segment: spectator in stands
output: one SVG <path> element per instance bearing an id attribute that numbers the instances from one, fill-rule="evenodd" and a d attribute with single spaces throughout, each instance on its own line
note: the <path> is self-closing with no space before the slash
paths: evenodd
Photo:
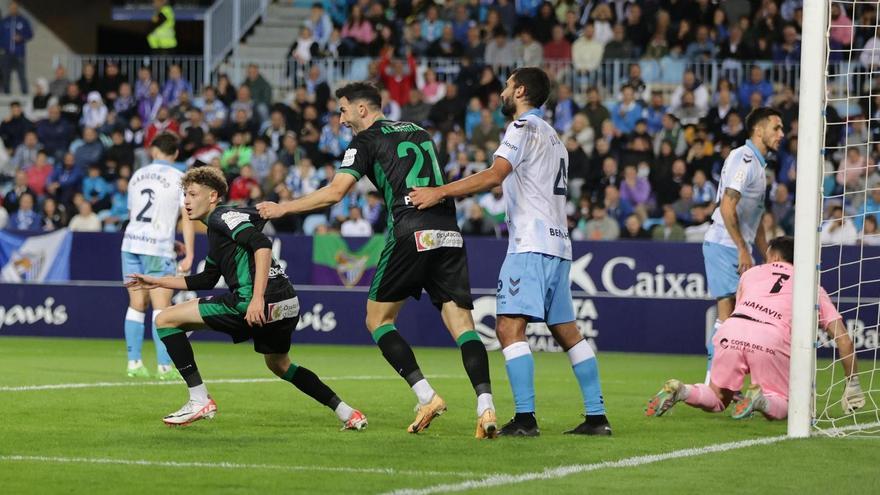
<path id="1" fill-rule="evenodd" d="M 464 52 L 464 46 L 455 37 L 452 25 L 447 23 L 442 30 L 441 37 L 434 41 L 430 46 L 428 50 L 428 55 L 432 57 L 441 58 L 459 58 Z"/>
<path id="2" fill-rule="evenodd" d="M 245 205 L 248 201 L 251 195 L 251 191 L 253 187 L 258 187 L 258 182 L 255 178 L 253 168 L 248 163 L 240 167 L 238 176 L 230 184 L 228 196 L 229 201 L 239 205 Z"/>
<path id="3" fill-rule="evenodd" d="M 356 4 L 352 6 L 347 22 L 343 26 L 341 33 L 343 39 L 340 48 L 340 54 L 347 56 L 362 56 L 367 54 L 367 47 L 371 45 L 376 38 L 376 34 L 371 23 L 363 16 L 362 10 L 360 5 Z"/>
<path id="4" fill-rule="evenodd" d="M 773 45 L 773 58 L 774 62 L 787 63 L 800 63 L 800 54 L 801 44 L 796 27 L 792 24 L 787 24 L 783 29 L 783 38 L 781 42 Z"/>
<path id="5" fill-rule="evenodd" d="M 55 159 L 59 159 L 68 148 L 73 137 L 74 133 L 74 128 L 67 120 L 62 118 L 60 107 L 57 105 L 51 105 L 48 110 L 48 117 L 37 124 L 37 133 L 39 140 L 43 145 L 49 156 Z"/>
<path id="6" fill-rule="evenodd" d="M 305 21 L 304 25 L 313 31 L 316 41 L 322 45 L 326 45 L 330 38 L 333 26 L 330 16 L 325 12 L 324 7 L 320 2 L 312 3 L 310 11 L 309 18 Z"/>
<path id="7" fill-rule="evenodd" d="M 89 202 L 95 211 L 99 211 L 110 207 L 111 196 L 114 191 L 114 186 L 101 176 L 101 166 L 97 163 L 92 163 L 88 165 L 88 175 L 83 179 L 82 188 L 82 193 L 84 200 Z"/>
<path id="8" fill-rule="evenodd" d="M 632 41 L 626 38 L 625 30 L 624 26 L 620 24 L 616 24 L 613 29 L 613 38 L 605 45 L 603 55 L 603 61 L 624 60 L 635 58 L 636 48 Z"/>
<path id="9" fill-rule="evenodd" d="M 55 77 L 49 85 L 49 93 L 56 98 L 60 98 L 65 94 L 67 87 L 71 82 L 66 75 L 66 70 L 64 66 L 60 64 L 56 66 L 54 71 Z"/>
<path id="10" fill-rule="evenodd" d="M 651 240 L 651 234 L 642 227 L 642 222 L 638 215 L 632 214 L 625 219 L 623 232 L 622 230 L 619 238 L 623 240 Z"/>
<path id="11" fill-rule="evenodd" d="M 86 104 L 83 108 L 82 116 L 80 120 L 80 124 L 86 127 L 98 128 L 104 125 L 107 119 L 108 114 L 108 110 L 101 97 L 100 93 L 96 91 L 92 91 L 88 95 Z"/>
<path id="12" fill-rule="evenodd" d="M 291 167 L 286 179 L 286 185 L 295 196 L 299 197 L 315 191 L 320 187 L 321 180 L 311 160 L 305 157 L 300 160 L 296 166 Z"/>
<path id="13" fill-rule="evenodd" d="M 875 246 L 880 246 L 880 230 L 878 230 L 878 221 L 876 216 L 867 216 L 864 221 L 864 225 L 863 229 L 860 233 L 859 238 L 864 245 Z"/>
<path id="14" fill-rule="evenodd" d="M 170 117 L 170 111 L 164 106 L 158 109 L 155 119 L 149 124 L 145 132 L 144 139 L 144 147 L 148 150 L 154 137 L 163 132 L 168 131 L 178 135 L 180 134 L 179 123 Z"/>
<path id="15" fill-rule="evenodd" d="M 696 204 L 692 207 L 690 212 L 691 224 L 684 229 L 686 242 L 696 242 L 703 243 L 705 236 L 712 223 L 710 217 L 712 210 L 711 205 Z"/>
<path id="16" fill-rule="evenodd" d="M 285 134 L 288 132 L 287 123 L 283 113 L 280 109 L 274 109 L 270 115 L 269 121 L 261 131 L 261 135 L 269 142 L 269 147 L 277 153 L 281 148 Z"/>
<path id="17" fill-rule="evenodd" d="M 72 126 L 76 127 L 79 123 L 82 113 L 83 99 L 79 89 L 79 86 L 75 84 L 68 85 L 67 91 L 63 97 L 59 99 L 59 104 L 61 108 L 62 117 L 68 121 Z"/>
<path id="18" fill-rule="evenodd" d="M 44 197 L 46 190 L 46 184 L 49 177 L 53 171 L 53 166 L 48 160 L 45 150 L 40 149 L 36 154 L 34 162 L 23 168 L 27 176 L 27 183 L 29 188 L 39 197 Z"/>
<path id="19" fill-rule="evenodd" d="M 865 179 L 868 168 L 866 161 L 859 146 L 852 146 L 847 149 L 845 158 L 841 162 L 835 177 L 836 182 L 840 191 L 854 192 L 862 189 L 861 184 Z"/>
<path id="20" fill-rule="evenodd" d="M 137 103 L 132 93 L 132 89 L 130 83 L 123 81 L 119 86 L 117 97 L 113 102 L 113 109 L 119 118 L 127 122 L 137 111 Z"/>
<path id="21" fill-rule="evenodd" d="M 117 169 L 123 165 L 134 166 L 134 147 L 129 143 L 125 141 L 125 130 L 118 129 L 111 132 L 111 145 L 107 150 L 104 157 L 107 169 Z"/>
<path id="22" fill-rule="evenodd" d="M 272 88 L 268 81 L 264 78 L 256 64 L 249 64 L 247 70 L 247 75 L 240 87 L 247 87 L 262 121 L 269 116 L 268 110 L 272 102 Z M 313 14 L 315 9 L 313 6 Z M 327 14 L 324 14 L 325 19 Z"/>
<path id="23" fill-rule="evenodd" d="M 655 28 L 646 46 L 644 57 L 648 59 L 661 59 L 665 57 L 670 53 L 669 38 L 667 35 L 670 21 L 668 12 L 662 10 L 657 13 L 656 17 Z"/>
<path id="24" fill-rule="evenodd" d="M 648 132 L 653 136 L 663 129 L 663 117 L 669 111 L 664 102 L 662 91 L 656 90 L 651 90 L 650 102 L 643 112 L 643 117 L 646 123 Z"/>
<path id="25" fill-rule="evenodd" d="M 410 92 L 409 102 L 405 105 L 401 107 L 401 120 L 409 122 L 421 123 L 426 121 L 431 108 L 431 105 L 427 102 L 423 101 L 423 92 L 416 89 L 411 89 Z M 443 86 L 444 90 L 445 93 L 445 86 Z"/>
<path id="26" fill-rule="evenodd" d="M 507 227 L 504 225 L 506 214 L 506 199 L 503 194 L 502 186 L 496 186 L 489 191 L 489 193 L 483 195 L 479 198 L 478 203 L 483 210 L 485 216 L 496 225 L 500 227 Z"/>
<path id="27" fill-rule="evenodd" d="M 830 37 L 832 41 L 837 43 L 842 48 L 849 48 L 853 40 L 853 21 L 848 17 L 846 9 L 841 8 L 840 4 L 832 3 L 831 7 L 830 26 Z"/>
<path id="28" fill-rule="evenodd" d="M 300 31 L 298 38 L 292 44 L 289 51 L 291 57 L 301 64 L 307 64 L 315 57 L 320 57 L 321 45 L 316 41 L 310 28 L 303 26 Z"/>
<path id="29" fill-rule="evenodd" d="M 82 68 L 81 77 L 77 80 L 76 85 L 78 89 L 78 94 L 85 95 L 93 91 L 98 91 L 100 88 L 98 81 L 95 65 L 91 63 L 86 63 Z M 70 94 L 69 86 L 64 94 Z"/>
<path id="30" fill-rule="evenodd" d="M 601 128 L 602 122 L 611 118 L 610 112 L 602 103 L 598 89 L 594 85 L 587 90 L 587 104 L 581 111 L 586 115 L 594 132 L 597 136 L 601 134 Z"/>
<path id="31" fill-rule="evenodd" d="M 855 244 L 858 238 L 858 233 L 855 226 L 850 218 L 844 217 L 844 211 L 842 207 L 838 205 L 832 205 L 829 209 L 828 216 L 822 226 L 820 234 L 820 242 L 824 245 L 850 245 Z"/>
<path id="32" fill-rule="evenodd" d="M 693 94 L 693 104 L 701 118 L 708 113 L 710 100 L 708 88 L 699 80 L 696 77 L 695 73 L 691 70 L 686 70 L 683 75 L 681 84 L 674 90 L 670 98 L 670 107 L 674 109 L 683 107 L 682 102 L 685 93 L 690 92 Z"/>
<path id="33" fill-rule="evenodd" d="M 225 150 L 221 158 L 221 166 L 227 174 L 233 173 L 245 166 L 250 164 L 251 156 L 253 152 L 252 147 L 248 144 L 247 137 L 247 133 L 243 132 L 235 132 L 232 136 L 231 146 Z"/>
<path id="34" fill-rule="evenodd" d="M 740 87 L 737 93 L 738 100 L 741 106 L 751 101 L 752 93 L 756 92 L 760 93 L 762 100 L 762 105 L 766 104 L 772 96 L 774 92 L 772 84 L 764 79 L 764 71 L 759 65 L 753 65 L 750 71 L 750 78 L 748 82 L 744 82 Z"/>
<path id="35" fill-rule="evenodd" d="M 28 85 L 26 75 L 26 54 L 25 49 L 26 43 L 32 39 L 33 33 L 29 20 L 19 14 L 17 1 L 10 1 L 8 8 L 8 15 L 0 21 L 0 48 L 3 52 L 2 59 L 2 85 L 4 93 L 11 94 L 11 75 L 13 71 L 17 73 L 21 93 L 28 94 Z"/>
<path id="36" fill-rule="evenodd" d="M 103 76 L 98 77 L 98 89 L 103 99 L 105 99 L 112 104 L 113 101 L 117 98 L 120 85 L 126 80 L 119 72 L 119 68 L 117 64 L 113 62 L 108 62 L 105 67 L 104 74 Z"/>
<path id="37" fill-rule="evenodd" d="M 651 209 L 652 197 L 652 192 L 650 184 L 646 178 L 639 176 L 635 165 L 625 165 L 623 172 L 623 179 L 620 184 L 620 196 L 622 200 L 626 201 L 636 208 L 646 210 Z"/>
<path id="38" fill-rule="evenodd" d="M 604 207 L 606 212 L 606 216 L 618 222 L 619 226 L 623 226 L 626 218 L 636 210 L 634 203 L 628 199 L 622 197 L 620 189 L 615 185 L 608 184 L 604 189 L 603 198 L 601 203 Z"/>
<path id="39" fill-rule="evenodd" d="M 147 66 L 141 66 L 138 70 L 137 78 L 134 89 L 134 95 L 135 99 L 138 103 L 149 96 L 150 90 L 150 86 L 152 82 L 152 76 L 150 68 Z"/>
<path id="40" fill-rule="evenodd" d="M 679 197 L 676 201 L 672 203 L 671 207 L 675 214 L 677 219 L 683 223 L 686 224 L 691 222 L 691 212 L 693 208 L 697 203 L 694 198 L 694 187 L 690 184 L 686 183 L 681 186 L 679 193 Z"/>
<path id="41" fill-rule="evenodd" d="M 383 53 L 378 66 L 379 76 L 384 86 L 388 91 L 391 99 L 400 105 L 404 105 L 408 102 L 410 90 L 416 86 L 416 72 L 417 68 L 415 59 L 411 53 L 407 54 L 406 67 L 401 59 L 391 60 L 392 50 L 386 50 Z"/>
<path id="42" fill-rule="evenodd" d="M 661 206 L 671 204 L 679 197 L 679 193 L 682 185 L 686 183 L 687 173 L 687 168 L 684 160 L 679 158 L 672 163 L 671 173 L 661 175 L 657 178 L 655 191 L 658 205 Z"/>
<path id="43" fill-rule="evenodd" d="M 452 129 L 456 125 L 462 125 L 464 120 L 465 109 L 464 105 L 458 96 L 458 89 L 456 85 L 448 83 L 445 97 L 433 106 L 429 114 L 429 118 L 439 130 L 445 133 Z"/>
<path id="44" fill-rule="evenodd" d="M 686 59 L 696 62 L 706 62 L 711 61 L 715 57 L 717 50 L 717 46 L 710 38 L 708 25 L 701 25 L 697 27 L 695 40 L 688 45 L 684 55 Z"/>
<path id="45" fill-rule="evenodd" d="M 486 45 L 484 63 L 496 70 L 508 67 L 513 66 L 518 57 L 518 52 L 516 44 L 510 41 L 507 35 L 507 30 L 502 26 L 498 26 L 492 34 L 492 40 Z"/>
<path id="46" fill-rule="evenodd" d="M 43 77 L 38 77 L 35 82 L 34 87 L 34 94 L 31 100 L 31 108 L 30 117 L 36 120 L 45 117 L 47 107 L 52 96 L 49 92 L 49 83 L 47 79 Z"/>
<path id="47" fill-rule="evenodd" d="M 147 96 L 139 101 L 138 109 L 138 113 L 142 122 L 149 123 L 155 119 L 159 111 L 164 105 L 164 99 L 160 91 L 159 84 L 153 80 L 149 85 Z"/>
<path id="48" fill-rule="evenodd" d="M 319 149 L 332 161 L 337 162 L 341 162 L 344 153 L 353 138 L 351 128 L 340 125 L 340 117 L 338 113 L 334 113 L 330 115 L 328 123 L 323 126 L 319 142 Z"/>
<path id="49" fill-rule="evenodd" d="M 565 31 L 561 25 L 555 24 L 552 29 L 552 39 L 544 45 L 544 50 L 543 54 L 544 60 L 555 62 L 570 62 L 572 59 L 572 45 L 565 37 Z"/>
<path id="50" fill-rule="evenodd" d="M 23 195 L 27 194 L 34 195 L 34 191 L 29 188 L 27 174 L 22 170 L 15 170 L 10 178 L 13 182 L 13 186 L 6 194 L 3 199 L 3 204 L 10 213 L 14 213 L 19 207 L 19 203 Z"/>
<path id="51" fill-rule="evenodd" d="M 694 202 L 698 204 L 712 204 L 716 201 L 717 190 L 715 186 L 711 181 L 707 180 L 707 175 L 702 169 L 698 168 L 693 172 L 692 182 Z"/>
<path id="52" fill-rule="evenodd" d="M 606 210 L 603 205 L 596 204 L 591 207 L 591 219 L 572 233 L 577 240 L 617 240 L 620 234 L 619 222 L 608 217 Z"/>
<path id="53" fill-rule="evenodd" d="M 425 17 L 421 24 L 421 30 L 423 38 L 428 42 L 432 43 L 441 37 L 446 22 L 440 18 L 438 6 L 431 4 L 427 8 Z"/>
<path id="54" fill-rule="evenodd" d="M 616 103 L 611 112 L 611 119 L 616 129 L 624 134 L 628 134 L 634 130 L 636 122 L 641 118 L 642 112 L 642 107 L 635 99 L 634 89 L 628 85 L 624 85 L 622 89 L 622 98 L 620 102 Z"/>
<path id="55" fill-rule="evenodd" d="M 396 54 L 399 57 L 405 57 L 408 50 L 414 57 L 425 57 L 431 44 L 423 38 L 421 34 L 421 23 L 416 20 L 411 20 L 405 27 L 403 31 L 403 36 L 397 47 Z"/>
<path id="56" fill-rule="evenodd" d="M 82 138 L 76 140 L 71 144 L 70 149 L 74 156 L 74 162 L 76 167 L 83 171 L 92 164 L 97 164 L 101 163 L 104 151 L 103 145 L 99 139 L 97 131 L 91 127 L 85 127 L 82 132 Z"/>
<path id="57" fill-rule="evenodd" d="M 10 103 L 10 113 L 0 124 L 0 138 L 2 138 L 3 143 L 8 149 L 13 150 L 17 148 L 23 141 L 26 133 L 34 129 L 34 125 L 24 114 L 21 105 L 17 100 Z"/>
<path id="58" fill-rule="evenodd" d="M 249 87 L 245 85 L 243 85 L 238 88 L 236 98 L 230 106 L 229 110 L 231 115 L 235 116 L 237 112 L 242 111 L 245 113 L 245 120 L 250 121 L 256 118 L 255 111 L 255 103 L 252 97 Z"/>
<path id="59" fill-rule="evenodd" d="M 464 55 L 472 60 L 484 60 L 486 45 L 482 38 L 482 31 L 476 24 L 472 24 L 468 29 L 466 39 L 464 43 Z"/>
<path id="60" fill-rule="evenodd" d="M 21 196 L 18 208 L 9 217 L 8 229 L 29 232 L 38 232 L 42 230 L 42 219 L 40 214 L 34 210 L 35 200 L 34 196 L 30 193 L 25 193 Z"/>
<path id="61" fill-rule="evenodd" d="M 596 33 L 596 40 L 602 44 L 603 46 L 608 44 L 614 36 L 612 24 L 613 16 L 612 12 L 609 6 L 605 3 L 596 5 L 590 14 L 590 18 L 594 24 Z"/>
<path id="62" fill-rule="evenodd" d="M 671 113 L 666 113 L 662 119 L 662 130 L 654 136 L 654 145 L 655 155 L 660 152 L 661 143 L 665 141 L 671 143 L 674 155 L 681 155 L 687 150 L 687 144 L 683 130 L 676 116 Z"/>
<path id="63" fill-rule="evenodd" d="M 373 235 L 373 230 L 371 225 L 367 220 L 363 218 L 361 208 L 358 206 L 352 206 L 349 210 L 349 218 L 343 222 L 340 228 L 340 234 L 345 237 L 367 237 Z"/>
<path id="64" fill-rule="evenodd" d="M 253 169 L 253 176 L 260 184 L 266 179 L 272 166 L 277 161 L 277 156 L 274 150 L 269 147 L 268 141 L 265 137 L 259 136 L 253 142 L 253 147 L 250 164 Z"/>
<path id="65" fill-rule="evenodd" d="M 604 51 L 604 45 L 595 39 L 595 30 L 593 22 L 588 22 L 584 28 L 581 36 L 573 44 L 571 49 L 572 57 L 572 63 L 575 70 L 581 72 L 591 71 L 597 69 L 602 62 Z"/>
<path id="66" fill-rule="evenodd" d="M 572 98 L 571 89 L 567 84 L 560 84 L 557 89 L 556 104 L 554 107 L 552 125 L 559 133 L 563 133 L 571 127 L 574 116 L 578 113 L 579 109 L 577 105 Z"/>
<path id="67" fill-rule="evenodd" d="M 301 160 L 305 155 L 304 151 L 299 147 L 299 140 L 297 134 L 292 131 L 288 131 L 284 136 L 282 143 L 282 148 L 278 155 L 278 160 L 286 166 L 290 167 L 300 163 Z"/>
<path id="68" fill-rule="evenodd" d="M 684 229 L 677 221 L 676 214 L 672 207 L 666 206 L 663 211 L 662 224 L 655 226 L 652 230 L 652 239 L 662 241 L 675 241 L 682 242 L 686 240 Z"/>
<path id="69" fill-rule="evenodd" d="M 11 159 L 11 165 L 18 169 L 24 169 L 31 166 L 36 162 L 37 154 L 42 148 L 35 130 L 31 129 L 26 131 L 22 142 L 17 146 Z M 0 133 L 2 133 L 3 125 L 0 125 Z"/>
<path id="70" fill-rule="evenodd" d="M 563 142 L 572 137 L 581 148 L 583 152 L 587 155 L 591 154 L 594 148 L 595 134 L 585 114 L 579 112 L 574 114 L 569 127 L 564 130 L 561 137 Z"/>
<path id="71" fill-rule="evenodd" d="M 206 86 L 203 90 L 203 96 L 200 103 L 197 100 L 197 106 L 199 106 L 204 114 L 205 120 L 211 130 L 215 131 L 222 128 L 225 124 L 227 116 L 227 108 L 225 104 L 217 98 L 217 94 L 215 88 L 211 86 Z"/>
<path id="72" fill-rule="evenodd" d="M 321 71 L 321 67 L 317 64 L 310 67 L 308 76 L 305 82 L 305 88 L 307 93 L 317 107 L 323 111 L 327 107 L 327 103 L 331 98 L 331 92 L 330 87 Z"/>
<path id="73" fill-rule="evenodd" d="M 91 203 L 78 195 L 74 202 L 78 213 L 71 218 L 68 227 L 71 231 L 78 232 L 98 232 L 102 230 L 102 223 L 95 212 Z"/>
<path id="74" fill-rule="evenodd" d="M 739 26 L 735 25 L 730 28 L 729 34 L 729 38 L 722 43 L 717 55 L 719 60 L 733 60 L 742 61 L 748 59 L 751 53 L 747 44 L 743 38 L 743 31 Z"/>
<path id="75" fill-rule="evenodd" d="M 519 54 L 518 58 L 524 66 L 539 66 L 543 65 L 543 49 L 540 43 L 534 37 L 531 31 L 527 27 L 519 33 Z"/>
<path id="76" fill-rule="evenodd" d="M 48 197 L 43 200 L 41 220 L 41 230 L 45 232 L 50 232 L 65 227 L 67 224 L 67 216 L 66 211 L 63 206 L 58 204 L 53 198 Z"/>
<path id="77" fill-rule="evenodd" d="M 495 225 L 491 220 L 487 219 L 483 210 L 477 203 L 474 202 L 469 204 L 466 215 L 461 227 L 461 231 L 463 235 L 478 236 L 491 236 L 495 235 Z"/>

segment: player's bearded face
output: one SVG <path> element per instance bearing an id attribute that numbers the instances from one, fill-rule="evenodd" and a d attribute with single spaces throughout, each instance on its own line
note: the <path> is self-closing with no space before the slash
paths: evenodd
<path id="1" fill-rule="evenodd" d="M 502 105 L 501 110 L 503 115 L 510 117 L 514 116 L 516 112 L 516 107 L 512 95 L 505 97 L 504 93 L 502 93 L 501 98 Z"/>

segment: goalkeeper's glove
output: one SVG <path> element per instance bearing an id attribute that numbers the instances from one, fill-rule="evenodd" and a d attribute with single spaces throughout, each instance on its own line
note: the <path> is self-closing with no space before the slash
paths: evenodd
<path id="1" fill-rule="evenodd" d="M 846 414 L 851 414 L 856 410 L 864 406 L 865 404 L 865 398 L 861 388 L 858 376 L 854 376 L 846 380 L 846 385 L 842 399 L 842 408 Z"/>

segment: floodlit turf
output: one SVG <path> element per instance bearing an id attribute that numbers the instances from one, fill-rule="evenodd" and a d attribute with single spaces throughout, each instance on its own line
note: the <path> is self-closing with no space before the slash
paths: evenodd
<path id="1" fill-rule="evenodd" d="M 124 341 L 0 338 L 0 493 L 34 493 L 378 493 L 479 480 L 493 474 L 514 475 L 563 466 L 597 463 L 729 442 L 773 437 L 785 434 L 785 424 L 757 419 L 735 422 L 723 415 L 711 415 L 678 405 L 663 418 L 644 418 L 643 405 L 668 376 L 696 382 L 704 375 L 704 359 L 693 357 L 602 353 L 599 357 L 604 390 L 614 434 L 611 438 L 566 437 L 560 433 L 578 423 L 582 401 L 565 355 L 536 354 L 538 416 L 543 436 L 536 439 L 473 440 L 475 399 L 455 349 L 415 349 L 423 370 L 449 405 L 449 412 L 416 437 L 403 431 L 412 418 L 413 394 L 373 347 L 295 346 L 293 359 L 324 377 L 344 400 L 367 413 L 371 426 L 364 432 L 341 432 L 334 414 L 281 380 L 255 383 L 209 383 L 213 379 L 273 378 L 248 345 L 196 342 L 196 358 L 219 409 L 216 419 L 174 430 L 161 424 L 161 416 L 180 407 L 187 397 L 184 384 L 12 391 L 8 387 L 62 383 L 137 382 L 124 376 Z M 812 439 L 777 443 L 632 467 L 612 467 L 555 478 L 479 489 L 489 493 L 587 493 L 650 491 L 656 493 L 870 493 L 880 484 L 880 439 Z M 512 415 L 512 402 L 500 352 L 490 352 L 499 420 L 504 421 Z M 155 366 L 148 342 L 145 357 L 151 369 Z M 144 465 L 119 464 L 128 461 L 150 461 Z"/>

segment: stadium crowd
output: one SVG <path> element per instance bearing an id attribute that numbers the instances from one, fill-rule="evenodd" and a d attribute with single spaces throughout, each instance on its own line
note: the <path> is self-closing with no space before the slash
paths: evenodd
<path id="1" fill-rule="evenodd" d="M 178 167 L 209 166 L 221 168 L 230 181 L 229 203 L 251 205 L 264 199 L 283 202 L 316 190 L 332 179 L 353 133 L 340 124 L 332 91 L 336 81 L 326 81 L 316 60 L 326 57 L 372 57 L 370 75 L 382 88 L 385 116 L 418 123 L 434 134 L 440 165 L 450 181 L 488 167 L 508 121 L 501 112 L 502 72 L 511 65 L 545 65 L 553 77 L 561 65 L 584 75 L 610 60 L 633 60 L 620 92 L 594 85 L 579 95 L 568 84 L 558 83 L 543 110 L 569 152 L 568 188 L 571 238 L 594 240 L 633 239 L 701 242 L 714 208 L 720 170 L 728 153 L 746 142 L 745 117 L 756 106 L 769 105 L 783 112 L 786 136 L 778 151 L 768 156 L 766 209 L 763 221 L 768 238 L 793 231 L 797 136 L 797 88 L 769 82 L 763 65 L 751 65 L 741 80 L 721 79 L 711 88 L 688 67 L 675 87 L 664 89 L 642 78 L 639 59 L 667 60 L 799 63 L 802 1 L 753 0 L 747 14 L 731 20 L 717 2 L 707 0 L 607 1 L 472 0 L 441 5 L 419 1 L 326 0 L 315 4 L 289 55 L 307 70 L 306 83 L 280 98 L 254 64 L 237 87 L 223 74 L 216 85 L 198 89 L 173 66 L 161 86 L 148 66 L 133 74 L 122 74 L 112 62 L 100 75 L 93 65 L 84 65 L 80 79 L 69 80 L 64 66 L 55 67 L 53 79 L 39 78 L 29 102 L 13 103 L 0 127 L 1 225 L 13 230 L 49 231 L 66 226 L 79 231 L 118 231 L 127 218 L 127 182 L 133 170 L 147 163 L 150 141 L 157 133 L 170 130 L 182 136 Z M 872 125 L 880 100 L 865 98 L 858 114 L 827 107 L 825 195 L 830 198 L 822 233 L 823 243 L 880 243 L 877 224 L 880 217 L 880 126 Z M 312 233 L 333 228 L 351 236 L 383 232 L 386 212 L 381 197 L 363 180 L 357 190 L 326 212 L 272 222 L 275 231 Z M 461 228 L 466 235 L 505 236 L 505 201 L 500 187 L 490 193 L 457 201 Z M 830 41 L 836 48 L 868 48 L 878 44 L 875 7 L 859 3 L 854 13 L 833 5 Z M 461 65 L 457 75 L 446 80 L 421 61 L 426 57 L 447 58 Z M 868 68 L 880 67 L 880 56 L 866 49 L 858 62 Z M 852 84 L 866 95 L 874 80 L 855 78 Z"/>

